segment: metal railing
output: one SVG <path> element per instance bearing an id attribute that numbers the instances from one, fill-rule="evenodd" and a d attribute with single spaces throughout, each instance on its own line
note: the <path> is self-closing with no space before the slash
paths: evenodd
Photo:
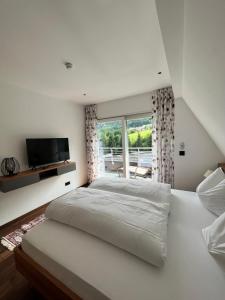
<path id="1" fill-rule="evenodd" d="M 128 148 L 129 154 L 129 160 L 130 164 L 135 164 L 138 166 L 140 166 L 148 168 L 152 166 L 152 148 L 150 147 L 130 147 Z M 99 157 L 100 161 L 115 163 L 118 162 L 123 162 L 123 148 L 111 147 L 112 148 L 103 147 L 99 147 Z"/>

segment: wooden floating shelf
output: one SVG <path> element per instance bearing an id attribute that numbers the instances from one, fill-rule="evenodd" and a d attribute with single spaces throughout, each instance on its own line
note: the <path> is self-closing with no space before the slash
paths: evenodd
<path id="1" fill-rule="evenodd" d="M 73 162 L 62 162 L 64 163 L 59 163 L 47 166 L 48 167 L 43 167 L 32 170 L 28 170 L 21 172 L 16 175 L 12 176 L 0 176 L 0 190 L 5 193 L 19 188 L 39 182 L 42 180 L 55 176 L 57 176 L 76 170 L 76 164 Z"/>

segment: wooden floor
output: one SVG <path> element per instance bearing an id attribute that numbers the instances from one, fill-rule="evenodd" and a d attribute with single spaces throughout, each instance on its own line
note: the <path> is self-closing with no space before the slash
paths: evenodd
<path id="1" fill-rule="evenodd" d="M 14 260 L 14 256 L 12 252 L 6 251 L 0 254 L 0 299 L 3 300 L 40 300 L 44 299 L 42 298 L 30 287 L 28 283 L 22 275 L 16 271 Z"/>
<path id="2" fill-rule="evenodd" d="M 0 244 L 0 300 L 45 300 L 41 296 L 36 293 L 29 285 L 27 281 L 16 269 L 14 260 L 14 256 L 13 252 L 7 250 L 2 246 Z M 9 233 L 18 228 L 22 225 L 30 221 L 45 211 L 47 204 L 13 221 L 1 227 L 0 228 L 0 236 L 4 236 L 4 235 Z"/>

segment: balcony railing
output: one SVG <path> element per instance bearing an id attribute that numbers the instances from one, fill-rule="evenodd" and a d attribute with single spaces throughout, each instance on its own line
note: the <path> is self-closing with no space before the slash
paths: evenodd
<path id="1" fill-rule="evenodd" d="M 151 168 L 152 166 L 152 148 L 150 147 L 129 147 L 128 152 L 129 150 L 129 161 L 130 165 L 135 165 L 139 167 Z M 110 164 L 108 163 L 115 164 L 123 164 L 123 148 L 118 148 L 114 147 L 110 148 L 103 147 L 99 147 L 99 162 L 102 163 L 107 163 L 108 166 Z"/>

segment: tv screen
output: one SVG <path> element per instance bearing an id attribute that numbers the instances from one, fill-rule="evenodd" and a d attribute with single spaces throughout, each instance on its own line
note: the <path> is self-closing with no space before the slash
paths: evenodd
<path id="1" fill-rule="evenodd" d="M 68 138 L 46 138 L 42 139 L 26 139 L 28 162 L 30 167 L 34 167 L 62 161 L 66 161 L 66 160 L 70 159 Z"/>

